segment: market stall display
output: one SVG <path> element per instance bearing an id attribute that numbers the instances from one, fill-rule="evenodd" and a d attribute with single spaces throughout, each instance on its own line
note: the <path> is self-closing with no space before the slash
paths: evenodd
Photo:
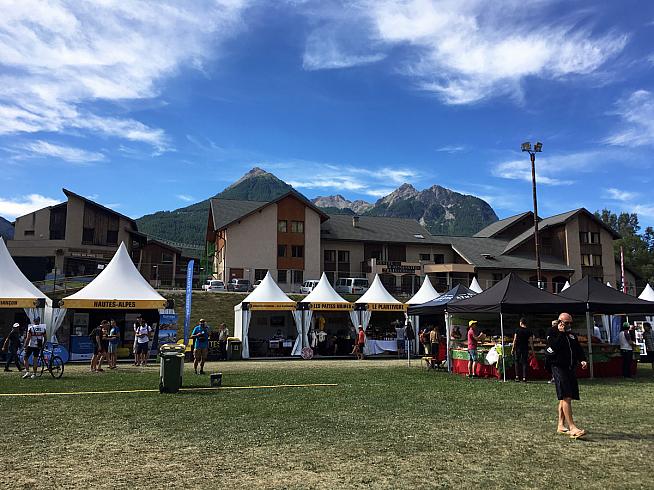
<path id="1" fill-rule="evenodd" d="M 235 319 L 234 336 L 242 341 L 242 357 L 246 359 L 254 356 L 267 357 L 265 356 L 300 355 L 302 348 L 303 336 L 302 311 L 296 309 L 296 302 L 290 299 L 277 285 L 268 271 L 259 285 L 240 303 L 234 307 Z"/>
<path id="2" fill-rule="evenodd" d="M 160 312 L 170 313 L 170 310 L 165 310 L 169 302 L 155 290 L 140 273 L 134 264 L 123 242 L 118 249 L 109 263 L 89 284 L 79 291 L 63 299 L 59 304 L 70 313 L 66 316 L 67 321 L 64 331 L 68 330 L 71 354 L 74 359 L 85 359 L 90 355 L 88 334 L 102 320 L 115 319 L 121 332 L 119 356 L 128 355 L 134 339 L 133 325 L 138 316 L 142 316 L 148 325 L 158 327 L 160 320 Z M 158 345 L 153 345 L 154 349 L 158 349 Z"/>
<path id="3" fill-rule="evenodd" d="M 343 298 L 333 289 L 324 272 L 315 288 L 297 305 L 302 317 L 302 348 L 311 347 L 316 354 L 323 355 L 347 354 L 352 350 L 353 340 L 350 313 L 353 309 L 354 305 Z"/>
<path id="4" fill-rule="evenodd" d="M 351 312 L 352 322 L 355 327 L 362 326 L 366 334 L 365 354 L 381 353 L 389 351 L 394 352 L 398 351 L 396 333 L 394 325 L 404 321 L 407 305 L 394 298 L 384 287 L 378 275 L 377 274 L 367 292 L 355 301 L 355 309 Z M 373 315 L 377 315 L 374 322 L 372 322 Z"/>
<path id="5" fill-rule="evenodd" d="M 439 294 L 432 285 L 428 275 L 425 275 L 424 281 L 416 294 L 405 303 L 410 307 L 416 305 L 422 305 L 439 297 Z M 420 319 L 419 315 L 408 313 L 408 319 L 410 320 L 415 331 L 418 332 L 420 328 Z M 416 334 L 415 343 L 416 353 L 417 351 L 418 337 Z"/>

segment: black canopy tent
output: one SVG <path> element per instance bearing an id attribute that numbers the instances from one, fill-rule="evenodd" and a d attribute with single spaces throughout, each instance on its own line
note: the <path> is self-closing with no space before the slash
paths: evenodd
<path id="1" fill-rule="evenodd" d="M 559 313 L 563 311 L 571 313 L 580 313 L 585 311 L 585 304 L 577 300 L 561 297 L 539 289 L 520 278 L 517 274 L 511 273 L 489 289 L 470 298 L 451 302 L 447 307 L 448 314 L 455 313 L 499 313 L 500 319 L 503 372 L 503 378 L 506 382 L 506 373 L 504 367 L 504 336 L 503 313 Z"/>
<path id="2" fill-rule="evenodd" d="M 654 303 L 637 298 L 612 288 L 587 275 L 560 293 L 560 297 L 578 301 L 585 305 L 586 320 L 588 333 L 588 345 L 590 364 L 590 376 L 593 377 L 592 349 L 591 337 L 592 327 L 591 315 L 595 313 L 607 314 L 654 313 Z"/>
<path id="3" fill-rule="evenodd" d="M 450 354 L 450 318 L 447 314 L 447 307 L 452 301 L 470 298 L 478 294 L 461 284 L 458 284 L 448 291 L 434 299 L 426 303 L 414 306 L 410 306 L 408 310 L 408 315 L 430 315 L 445 314 L 447 363 L 448 371 L 451 369 Z"/>

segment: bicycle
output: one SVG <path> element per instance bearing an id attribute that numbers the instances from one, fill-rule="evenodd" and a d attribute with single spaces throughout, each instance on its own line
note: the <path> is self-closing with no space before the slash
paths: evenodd
<path id="1" fill-rule="evenodd" d="M 61 357 L 55 354 L 55 348 L 60 344 L 48 342 L 44 348 L 40 350 L 36 361 L 40 367 L 35 373 L 37 377 L 41 377 L 46 369 L 54 379 L 58 379 L 62 377 L 64 372 L 64 363 Z"/>

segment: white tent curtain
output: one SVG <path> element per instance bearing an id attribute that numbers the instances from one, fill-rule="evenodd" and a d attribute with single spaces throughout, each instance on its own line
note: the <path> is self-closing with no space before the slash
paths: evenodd
<path id="1" fill-rule="evenodd" d="M 297 332 L 297 336 L 292 349 L 291 355 L 296 356 L 300 355 L 302 350 L 303 328 L 302 310 L 296 310 L 292 312 Z"/>
<path id="2" fill-rule="evenodd" d="M 44 321 L 44 317 L 45 309 L 43 308 L 24 308 L 24 311 L 26 315 L 27 315 L 29 319 L 31 324 L 34 324 L 36 318 L 39 318 L 41 323 L 45 323 Z"/>
<path id="3" fill-rule="evenodd" d="M 62 308 L 55 308 L 47 307 L 44 314 L 47 331 L 46 335 L 47 339 L 51 342 L 58 342 L 56 334 L 62 325 L 68 309 Z"/>
<path id="4" fill-rule="evenodd" d="M 358 331 L 358 327 L 360 323 L 359 316 L 359 312 L 355 310 L 352 310 L 348 313 L 350 313 L 350 318 L 354 329 L 355 335 L 355 340 L 356 338 L 356 334 Z"/>
<path id="5" fill-rule="evenodd" d="M 364 330 L 365 331 L 366 331 L 369 324 L 371 318 L 372 312 L 367 310 L 363 310 L 360 312 L 361 316 L 361 325 L 363 326 Z"/>
<path id="6" fill-rule="evenodd" d="M 313 316 L 313 310 L 305 310 L 304 316 L 303 329 L 303 333 L 302 331 L 303 336 L 302 347 L 306 347 L 310 346 L 309 341 L 308 334 L 311 327 L 312 320 Z"/>
<path id="7" fill-rule="evenodd" d="M 249 326 L 251 318 L 251 311 L 248 309 L 243 309 L 242 312 L 242 358 L 249 358 L 249 342 L 248 340 Z"/>

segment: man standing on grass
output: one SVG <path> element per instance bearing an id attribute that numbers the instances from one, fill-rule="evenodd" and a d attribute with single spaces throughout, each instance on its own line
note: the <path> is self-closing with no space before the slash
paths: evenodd
<path id="1" fill-rule="evenodd" d="M 102 359 L 105 354 L 104 343 L 105 333 L 105 329 L 108 322 L 104 319 L 100 325 L 93 330 L 90 335 L 94 348 L 94 354 L 92 358 L 90 368 L 91 372 L 103 372 L 102 366 Z"/>
<path id="2" fill-rule="evenodd" d="M 219 344 L 220 360 L 227 360 L 227 340 L 229 336 L 229 331 L 225 323 L 221 323 L 219 333 Z"/>
<path id="3" fill-rule="evenodd" d="M 575 335 L 571 331 L 573 321 L 571 315 L 567 313 L 560 313 L 558 320 L 558 327 L 557 334 L 549 337 L 546 351 L 547 361 L 551 367 L 559 403 L 558 408 L 558 420 L 557 433 L 567 434 L 572 438 L 582 437 L 587 433 L 574 424 L 571 405 L 572 400 L 579 400 L 579 389 L 576 374 L 576 369 L 580 362 L 583 369 L 587 366 L 585 354 Z"/>
<path id="4" fill-rule="evenodd" d="M 108 359 L 109 369 L 115 369 L 117 366 L 117 350 L 119 345 L 120 339 L 120 332 L 119 328 L 113 318 L 110 322 L 110 328 L 108 336 Z"/>
<path id="5" fill-rule="evenodd" d="M 198 365 L 200 365 L 200 370 L 199 374 L 204 374 L 204 365 L 208 355 L 208 350 L 209 330 L 204 319 L 200 319 L 199 323 L 193 330 L 190 337 L 194 340 L 194 368 L 195 374 L 198 374 Z"/>
<path id="6" fill-rule="evenodd" d="M 136 337 L 137 364 L 146 367 L 149 353 L 149 344 L 152 328 L 144 321 L 142 317 L 138 317 L 138 326 L 135 333 Z"/>
<path id="7" fill-rule="evenodd" d="M 477 335 L 475 329 L 478 322 L 475 320 L 470 320 L 467 334 L 468 352 L 469 357 L 468 368 L 468 377 L 472 378 L 476 377 L 477 357 L 477 349 L 478 341 L 484 339 L 485 335 L 483 332 Z"/>
<path id="8" fill-rule="evenodd" d="M 43 349 L 45 340 L 46 329 L 45 325 L 40 324 L 40 319 L 36 317 L 33 324 L 29 325 L 25 339 L 24 362 L 25 373 L 22 378 L 24 379 L 29 377 L 33 379 L 36 378 L 36 374 L 38 363 L 38 357 L 41 350 Z M 29 369 L 29 359 L 31 355 L 33 359 L 33 372 L 30 376 Z"/>
<path id="9" fill-rule="evenodd" d="M 6 352 L 6 359 L 4 371 L 7 372 L 11 372 L 10 365 L 14 362 L 18 370 L 22 372 L 23 368 L 20 364 L 17 352 L 20 345 L 20 327 L 19 323 L 14 323 L 10 332 L 4 341 L 2 351 Z"/>
<path id="10" fill-rule="evenodd" d="M 531 352 L 532 356 L 535 356 L 532 334 L 527 328 L 526 318 L 521 318 L 519 322 L 519 326 L 514 335 L 511 349 L 511 353 L 514 358 L 515 374 L 515 380 L 520 381 L 520 371 L 522 374 L 522 381 L 526 382 L 529 352 Z"/>

